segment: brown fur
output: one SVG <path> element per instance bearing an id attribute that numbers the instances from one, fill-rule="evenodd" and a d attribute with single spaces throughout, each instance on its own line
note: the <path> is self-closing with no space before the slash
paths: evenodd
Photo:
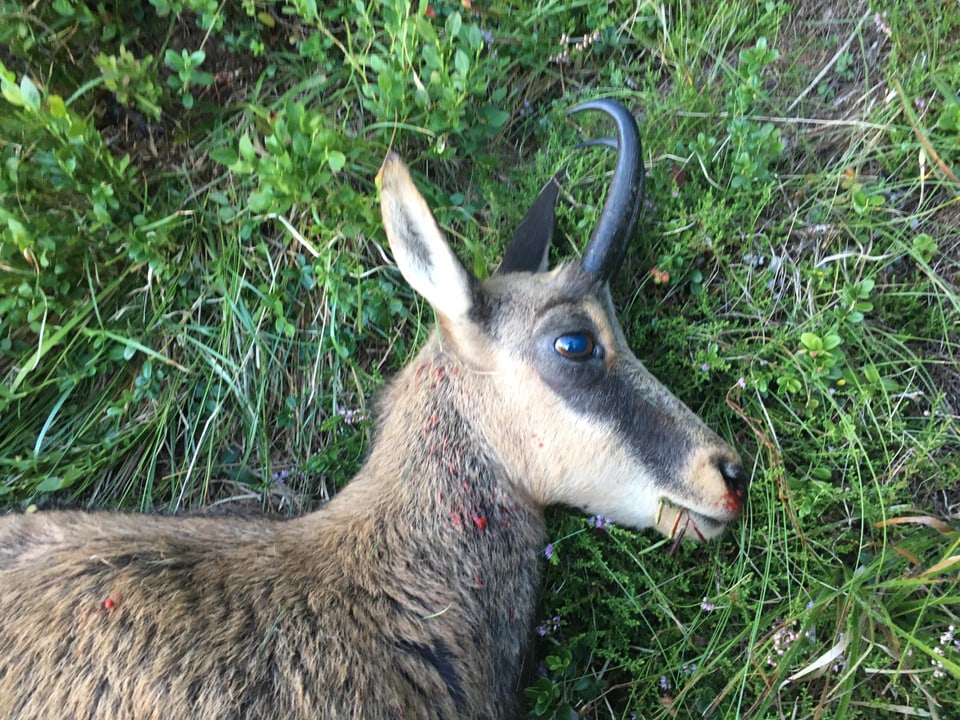
<path id="1" fill-rule="evenodd" d="M 543 521 L 539 508 L 510 487 L 456 400 L 462 367 L 433 344 L 393 389 L 389 405 L 402 395 L 402 411 L 389 415 L 364 470 L 321 512 L 288 522 L 181 519 L 95 513 L 38 514 L 0 519 L 3 566 L 0 599 L 0 707 L 19 718 L 225 718 L 500 718 L 509 716 L 518 659 L 532 620 Z M 408 422 L 424 452 L 404 458 L 393 443 L 408 436 Z"/>
<path id="2" fill-rule="evenodd" d="M 384 171 L 384 214 L 392 246 L 408 279 L 433 302 L 440 320 L 437 334 L 385 392 L 375 441 L 361 472 L 321 511 L 287 522 L 66 512 L 0 517 L 0 712 L 11 718 L 446 718 L 505 718 L 514 716 L 517 678 L 535 611 L 539 559 L 545 540 L 543 506 L 560 501 L 592 511 L 624 507 L 624 522 L 644 527 L 731 521 L 740 507 L 707 457 L 737 462 L 736 454 L 640 367 L 626 347 L 604 289 L 588 286 L 575 264 L 550 274 L 519 273 L 497 277 L 480 288 L 443 255 L 445 245 L 429 219 L 419 228 L 421 203 L 400 161 L 389 158 Z M 647 427 L 612 428 L 604 413 L 617 408 L 579 402 L 578 387 L 563 396 L 544 379 L 559 373 L 530 341 L 542 321 L 562 323 L 566 313 L 587 318 L 609 349 L 604 381 L 631 382 L 639 399 L 614 397 Z M 682 441 L 651 466 L 630 449 L 626 434 L 668 433 Z"/>

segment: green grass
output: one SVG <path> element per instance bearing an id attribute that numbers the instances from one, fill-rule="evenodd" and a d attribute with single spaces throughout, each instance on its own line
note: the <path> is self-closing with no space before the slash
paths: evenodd
<path id="1" fill-rule="evenodd" d="M 354 4 L 319 11 L 313 2 L 211 3 L 199 0 L 93 4 L 64 0 L 32 6 L 0 2 L 0 151 L 0 502 L 6 508 L 73 506 L 168 511 L 247 501 L 289 515 L 315 507 L 349 477 L 362 460 L 375 390 L 421 343 L 433 318 L 386 261 L 373 178 L 388 147 L 401 151 L 469 267 L 487 274 L 541 182 L 567 162 L 571 179 L 559 222 L 561 255 L 580 250 L 599 207 L 596 154 L 579 150 L 564 111 L 586 96 L 616 96 L 638 111 L 649 172 L 644 228 L 614 289 L 630 341 L 649 368 L 742 452 L 753 480 L 748 511 L 723 541 L 668 553 L 665 541 L 619 528 L 598 529 L 577 514 L 553 511 L 536 675 L 527 694 L 532 717 L 631 718 L 951 718 L 959 716 L 959 620 L 960 404 L 960 235 L 960 9 L 948 2 L 875 0 L 868 7 L 806 2 L 518 3 Z"/>

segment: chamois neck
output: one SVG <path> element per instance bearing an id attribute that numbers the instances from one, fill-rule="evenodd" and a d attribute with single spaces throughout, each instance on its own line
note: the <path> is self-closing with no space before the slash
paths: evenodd
<path id="1" fill-rule="evenodd" d="M 490 408 L 497 403 L 490 398 L 482 376 L 459 360 L 455 354 L 444 351 L 437 340 L 432 340 L 388 388 L 383 398 L 375 445 L 362 473 L 373 475 L 387 486 L 384 490 L 407 502 L 415 502 L 425 512 L 449 511 L 451 522 L 463 521 L 482 525 L 499 514 L 517 512 L 540 516 L 542 512 L 511 479 L 508 464 L 496 448 L 491 446 L 489 432 L 484 429 L 491 424 Z"/>
<path id="2" fill-rule="evenodd" d="M 330 505 L 341 515 L 337 526 L 350 528 L 350 546 L 334 556 L 338 572 L 348 575 L 372 595 L 386 595 L 398 601 L 397 612 L 412 614 L 403 621 L 419 628 L 431 658 L 452 656 L 472 669 L 447 680 L 454 696 L 462 680 L 465 694 L 476 698 L 459 709 L 472 708 L 472 717 L 513 717 L 521 667 L 533 625 L 545 533 L 543 510 L 529 501 L 510 479 L 507 468 L 483 432 L 484 408 L 491 404 L 473 396 L 484 388 L 453 358 L 431 342 L 385 392 L 373 448 L 358 476 L 346 486 Z"/>

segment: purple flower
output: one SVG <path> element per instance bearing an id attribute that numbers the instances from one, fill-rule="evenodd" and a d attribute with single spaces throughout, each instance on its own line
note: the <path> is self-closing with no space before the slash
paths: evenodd
<path id="1" fill-rule="evenodd" d="M 590 517 L 589 524 L 598 529 L 609 529 L 612 522 L 610 518 L 602 514 L 598 514 Z"/>
<path id="2" fill-rule="evenodd" d="M 337 415 L 339 415 L 343 418 L 343 422 L 348 425 L 355 425 L 365 420 L 366 416 L 362 409 L 351 409 L 335 405 L 334 409 Z"/>
<path id="3" fill-rule="evenodd" d="M 887 22 L 887 12 L 875 13 L 874 20 L 875 25 L 878 30 L 888 37 L 892 36 L 892 30 Z"/>
<path id="4" fill-rule="evenodd" d="M 554 547 L 552 542 L 545 547 L 544 552 L 545 557 L 549 560 L 551 559 L 553 555 Z"/>
<path id="5" fill-rule="evenodd" d="M 554 616 L 553 618 L 537 628 L 536 631 L 542 638 L 548 634 L 555 632 L 559 629 L 561 620 L 560 616 Z"/>
<path id="6" fill-rule="evenodd" d="M 941 645 L 947 645 L 952 643 L 954 639 L 955 627 L 954 625 L 949 625 L 947 631 L 942 634 L 941 633 L 940 642 Z"/>

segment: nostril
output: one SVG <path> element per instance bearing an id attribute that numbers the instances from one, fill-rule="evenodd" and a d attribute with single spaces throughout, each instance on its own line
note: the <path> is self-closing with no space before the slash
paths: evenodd
<path id="1" fill-rule="evenodd" d="M 729 490 L 737 496 L 743 496 L 746 492 L 749 482 L 746 474 L 742 466 L 739 462 L 730 462 L 722 460 L 718 462 L 719 470 Z"/>

